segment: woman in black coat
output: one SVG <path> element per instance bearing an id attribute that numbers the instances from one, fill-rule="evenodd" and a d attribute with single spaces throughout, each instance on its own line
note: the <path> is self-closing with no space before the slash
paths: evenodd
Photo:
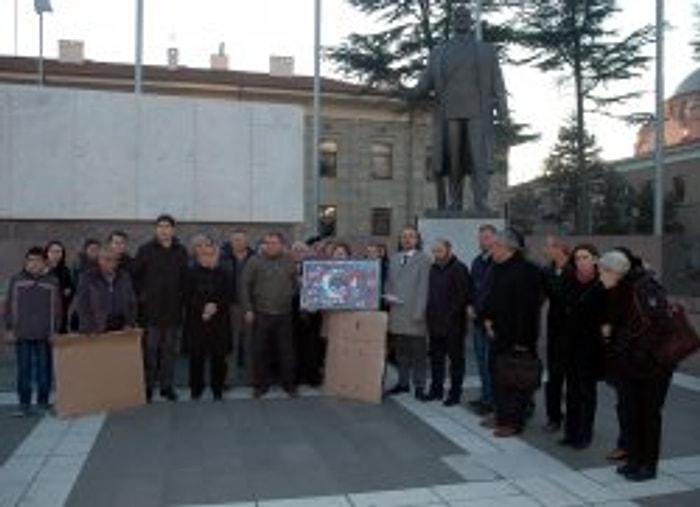
<path id="1" fill-rule="evenodd" d="M 209 362 L 209 384 L 215 401 L 221 401 L 223 393 L 226 373 L 226 355 L 230 353 L 232 348 L 229 320 L 229 294 L 228 278 L 224 269 L 218 265 L 218 252 L 216 246 L 208 245 L 200 250 L 196 264 L 189 270 L 187 282 L 186 299 L 186 311 L 184 341 L 185 352 L 189 355 L 189 380 L 192 399 L 200 399 L 206 386 L 204 378 L 206 363 Z"/>
<path id="2" fill-rule="evenodd" d="M 593 245 L 579 245 L 573 250 L 572 257 L 573 268 L 571 272 L 566 299 L 566 336 L 568 341 L 565 366 L 566 399 L 565 435 L 561 444 L 580 450 L 587 448 L 592 441 L 597 401 L 597 383 L 603 377 L 604 361 L 604 345 L 602 329 L 605 318 L 605 291 L 599 280 L 597 267 L 598 251 Z"/>
<path id="3" fill-rule="evenodd" d="M 657 475 L 662 433 L 662 411 L 672 378 L 672 368 L 664 367 L 655 359 L 654 351 L 659 341 L 673 333 L 666 294 L 663 288 L 645 268 L 626 250 L 619 249 L 604 255 L 601 259 L 601 281 L 610 292 L 610 305 L 611 309 L 609 350 L 611 373 L 619 399 L 619 413 L 621 430 L 625 437 L 626 449 L 626 463 L 616 470 L 627 479 L 636 482 L 654 479 Z"/>
<path id="4" fill-rule="evenodd" d="M 49 270 L 49 273 L 57 279 L 61 294 L 62 305 L 61 322 L 59 332 L 63 334 L 67 332 L 68 328 L 68 321 L 67 317 L 69 309 L 75 293 L 75 285 L 70 270 L 66 264 L 66 252 L 65 247 L 62 242 L 55 240 L 48 243 L 45 248 L 45 256 Z"/>

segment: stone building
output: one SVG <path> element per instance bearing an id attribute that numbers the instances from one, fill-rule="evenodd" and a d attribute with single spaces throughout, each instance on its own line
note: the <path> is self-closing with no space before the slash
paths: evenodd
<path id="1" fill-rule="evenodd" d="M 665 126 L 665 140 L 666 144 L 664 172 L 664 180 L 666 194 L 675 204 L 677 219 L 687 236 L 700 236 L 700 68 L 685 78 L 665 104 L 666 121 Z M 630 158 L 616 161 L 611 164 L 614 169 L 619 172 L 637 189 L 652 185 L 654 181 L 654 125 L 650 123 L 640 127 L 635 146 L 635 155 Z"/>

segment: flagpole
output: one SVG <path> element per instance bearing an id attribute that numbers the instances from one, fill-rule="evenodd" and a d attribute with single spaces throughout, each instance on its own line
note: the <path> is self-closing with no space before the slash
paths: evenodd
<path id="1" fill-rule="evenodd" d="M 44 83 L 44 62 L 43 49 L 44 45 L 43 20 L 43 10 L 39 14 L 39 49 L 38 72 L 38 85 L 41 87 Z"/>
<path id="2" fill-rule="evenodd" d="M 136 0 L 136 19 L 135 26 L 136 30 L 135 39 L 135 55 L 134 78 L 134 92 L 138 94 L 142 93 L 142 83 L 143 79 L 142 72 L 143 35 L 144 11 L 144 5 L 143 0 Z"/>
<path id="3" fill-rule="evenodd" d="M 321 194 L 320 185 L 320 161 L 319 152 L 321 132 L 320 103 L 321 97 L 321 71 L 320 67 L 321 63 L 321 0 L 315 0 L 314 23 L 314 68 L 313 91 L 313 124 L 312 147 L 312 159 L 313 203 L 314 209 L 312 210 L 313 230 L 316 234 L 320 234 L 319 214 Z"/>
<path id="4" fill-rule="evenodd" d="M 664 37 L 665 23 L 664 0 L 657 0 L 656 5 L 656 96 L 654 165 L 655 171 L 654 216 L 654 235 L 662 238 L 664 230 L 664 172 L 665 128 L 665 110 L 664 97 L 665 93 L 664 68 Z"/>
<path id="5" fill-rule="evenodd" d="M 18 56 L 19 52 L 18 47 L 18 28 L 19 24 L 18 19 L 18 0 L 14 0 L 14 56 Z"/>

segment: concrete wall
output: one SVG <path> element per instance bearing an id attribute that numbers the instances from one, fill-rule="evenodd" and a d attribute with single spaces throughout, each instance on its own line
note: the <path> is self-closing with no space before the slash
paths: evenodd
<path id="1" fill-rule="evenodd" d="M 9 85 L 0 85 L 0 219 L 99 220 L 149 220 L 165 210 L 186 221 L 264 223 L 297 223 L 303 221 L 303 111 L 300 107 L 146 95 L 139 97 L 131 94 Z"/>

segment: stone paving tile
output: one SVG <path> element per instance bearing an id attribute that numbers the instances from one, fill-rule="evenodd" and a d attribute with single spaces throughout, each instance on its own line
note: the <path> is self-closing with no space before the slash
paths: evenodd
<path id="1" fill-rule="evenodd" d="M 635 500 L 638 505 L 644 507 L 696 507 L 700 505 L 700 491 L 696 490 L 695 491 L 664 496 L 657 496 Z"/>
<path id="2" fill-rule="evenodd" d="M 585 500 L 571 493 L 542 477 L 529 477 L 531 478 L 518 479 L 514 481 L 515 486 L 530 496 L 536 498 L 536 500 L 546 507 L 573 507 L 585 505 Z"/>
<path id="3" fill-rule="evenodd" d="M 355 507 L 419 507 L 435 505 L 440 505 L 444 502 L 434 492 L 426 488 L 414 488 L 395 491 L 382 491 L 367 493 L 349 495 L 350 502 Z"/>
<path id="4" fill-rule="evenodd" d="M 295 400 L 232 401 L 221 404 L 205 403 L 160 404 L 125 413 L 115 414 L 109 418 L 68 501 L 69 506 L 92 506 L 98 494 L 110 497 L 117 490 L 138 491 L 140 482 L 153 481 L 163 492 L 161 497 L 148 492 L 148 506 L 186 504 L 218 504 L 236 501 L 271 500 L 429 486 L 439 483 L 459 482 L 464 480 L 441 460 L 442 456 L 459 454 L 460 449 L 394 403 L 374 406 L 315 397 Z M 114 469 L 129 471 L 113 478 Z M 101 484 L 99 491 L 92 484 Z M 70 442 L 74 435 L 65 437 Z"/>
<path id="5" fill-rule="evenodd" d="M 0 433 L 2 436 L 0 439 L 0 466 L 8 459 L 25 440 L 28 434 L 30 434 L 40 419 L 38 418 L 16 418 L 12 416 L 15 408 L 8 406 L 0 406 Z"/>

